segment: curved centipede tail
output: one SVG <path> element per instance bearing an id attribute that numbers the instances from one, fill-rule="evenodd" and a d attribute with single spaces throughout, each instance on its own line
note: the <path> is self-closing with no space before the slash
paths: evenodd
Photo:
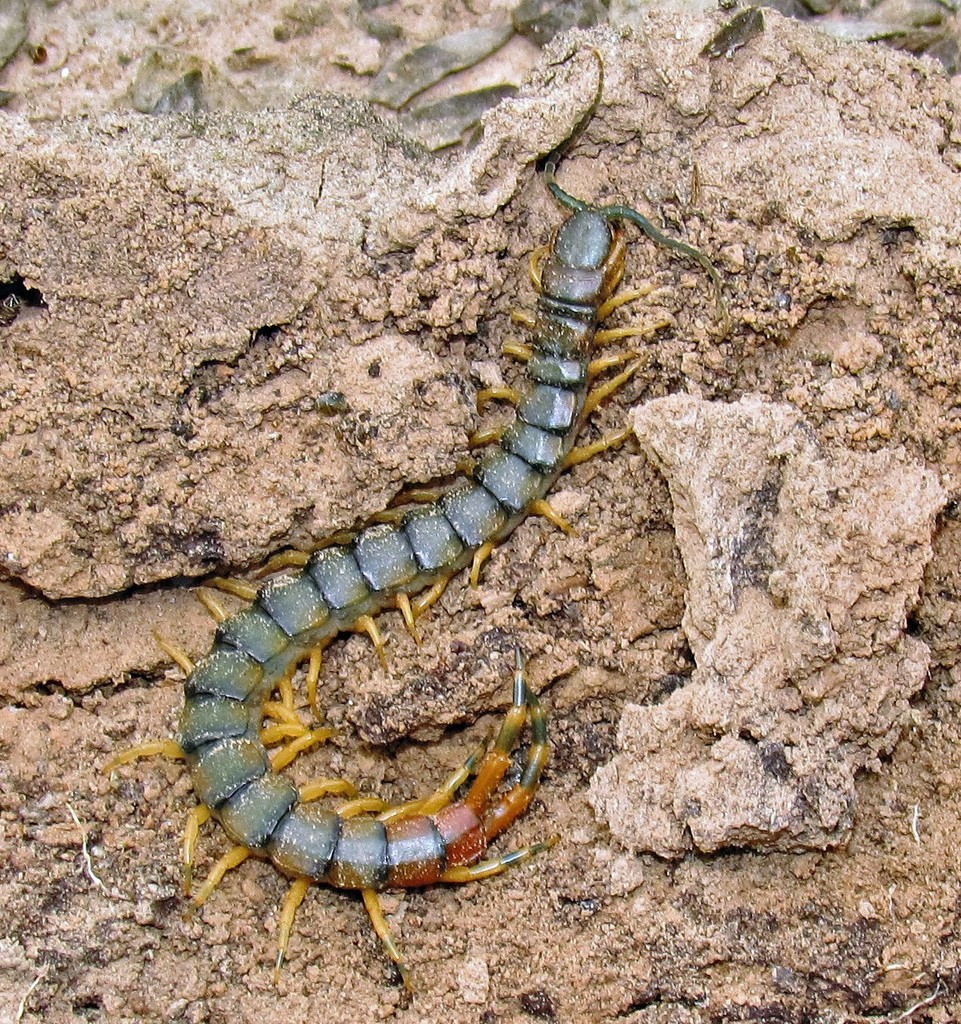
<path id="1" fill-rule="evenodd" d="M 531 729 L 531 740 L 523 773 L 519 782 L 490 808 L 484 819 L 484 829 L 488 842 L 505 830 L 528 808 L 538 788 L 543 770 L 549 758 L 549 748 L 547 736 L 547 717 L 539 700 L 527 686 L 522 653 L 518 647 L 515 653 L 516 664 L 515 683 L 515 705 L 521 699 L 529 714 Z"/>

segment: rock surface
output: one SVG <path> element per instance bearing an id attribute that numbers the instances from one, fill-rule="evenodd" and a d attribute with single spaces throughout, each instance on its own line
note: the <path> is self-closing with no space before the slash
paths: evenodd
<path id="1" fill-rule="evenodd" d="M 905 632 L 931 555 L 935 519 L 946 499 L 935 474 L 895 450 L 855 453 L 836 445 L 822 446 L 794 407 L 748 398 L 727 405 L 677 394 L 642 405 L 632 418 L 636 437 L 669 482 L 676 538 L 687 579 L 683 628 L 696 664 L 689 680 L 653 707 L 627 703 L 618 728 L 617 755 L 593 777 L 589 799 L 616 839 L 634 851 L 678 858 L 692 848 L 708 853 L 732 846 L 794 850 L 824 848 L 846 839 L 856 810 L 855 775 L 867 765 L 878 771 L 909 720 L 910 701 L 924 685 L 929 664 L 928 646 Z"/>
<path id="2" fill-rule="evenodd" d="M 961 469 L 957 396 L 961 387 L 961 127 L 957 89 L 932 63 L 832 41 L 775 16 L 729 59 L 701 55 L 731 14 L 645 17 L 633 38 L 606 30 L 557 38 L 520 94 L 491 111 L 476 148 L 433 159 L 362 103 L 323 95 L 290 104 L 276 65 L 258 60 L 282 46 L 305 89 L 370 83 L 330 63 L 352 53 L 357 68 L 476 24 L 477 15 L 402 0 L 366 13 L 401 26 L 397 44 L 364 36 L 354 4 L 274 47 L 273 27 L 318 6 L 278 3 L 122 7 L 79 1 L 30 7 L 31 41 L 42 31 L 49 61 L 33 66 L 23 48 L 2 73 L 18 99 L 3 109 L 0 137 L 0 695 L 0 1014 L 32 1022 L 181 1020 L 261 1024 L 387 1020 L 465 1024 L 543 1020 L 644 1024 L 909 1020 L 942 1024 L 961 1019 L 957 853 L 961 843 Z M 393 802 L 414 798 L 448 775 L 496 723 L 508 699 L 511 650 L 520 641 L 549 713 L 553 757 L 536 803 L 497 845 L 497 852 L 560 834 L 550 853 L 480 885 L 392 894 L 387 913 L 416 980 L 415 1001 L 405 1009 L 356 900 L 314 890 L 298 912 L 279 995 L 271 980 L 285 879 L 256 859 L 229 874 L 199 914 L 185 920 L 177 853 L 193 797 L 183 766 L 152 758 L 103 778 L 98 769 L 121 748 L 171 734 L 181 700 L 180 675 L 152 642 L 152 629 L 200 656 L 214 629 L 192 599 L 192 580 L 255 567 L 278 548 L 315 543 L 376 513 L 404 486 L 452 473 L 470 434 L 506 414 L 474 415 L 476 389 L 517 378 L 499 346 L 519 333 L 509 310 L 531 305 L 526 260 L 561 219 L 533 164 L 568 135 L 596 94 L 595 46 L 605 61 L 604 98 L 558 174 L 567 189 L 598 202 L 628 202 L 717 261 L 732 322 L 724 333 L 703 271 L 630 234 L 628 286 L 652 279 L 660 297 L 619 310 L 611 324 L 672 319 L 643 345 L 644 365 L 622 392 L 600 407 L 584 440 L 636 419 L 648 454 L 634 440 L 565 474 L 550 500 L 579 532 L 571 538 L 532 518 L 490 560 L 475 591 L 459 578 L 421 624 L 420 648 L 387 613 L 389 670 L 381 670 L 363 637 L 341 638 L 326 651 L 319 700 L 338 738 L 290 766 L 295 781 L 338 774 Z M 192 52 L 249 99 L 260 82 L 278 109 L 149 119 L 122 107 L 142 56 L 158 45 Z M 689 519 L 713 493 L 697 480 L 711 445 L 663 415 L 665 395 L 737 439 L 722 456 L 745 491 L 716 493 L 719 523 Z M 599 823 L 588 800 L 592 780 L 612 762 L 626 767 L 620 811 Z M 213 825 L 200 837 L 199 876 L 228 846 Z M 531 44 L 515 38 L 494 59 L 530 58 Z M 640 852 L 656 833 L 669 860 Z M 798 801 L 801 777 L 816 782 L 808 807 Z M 650 730 L 662 714 L 678 746 Z M 813 506 L 840 479 L 846 490 Z"/>

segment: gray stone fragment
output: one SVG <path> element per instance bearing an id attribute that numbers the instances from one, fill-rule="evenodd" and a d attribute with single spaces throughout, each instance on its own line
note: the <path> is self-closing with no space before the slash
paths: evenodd
<path id="1" fill-rule="evenodd" d="M 607 6 L 599 0 L 524 0 L 515 9 L 512 15 L 513 24 L 516 31 L 538 45 L 546 45 L 558 34 L 573 28 L 590 28 L 607 20 Z"/>
<path id="2" fill-rule="evenodd" d="M 0 0 L 0 68 L 4 67 L 14 56 L 26 38 L 28 27 L 28 5 L 26 0 Z"/>
<path id="3" fill-rule="evenodd" d="M 413 97 L 452 73 L 473 66 L 502 46 L 512 36 L 513 28 L 509 23 L 492 27 L 473 29 L 448 36 L 410 51 L 384 67 L 371 83 L 370 100 L 397 109 Z"/>

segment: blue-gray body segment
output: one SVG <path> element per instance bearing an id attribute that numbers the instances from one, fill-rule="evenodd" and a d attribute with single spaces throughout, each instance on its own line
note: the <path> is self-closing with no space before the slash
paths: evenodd
<path id="1" fill-rule="evenodd" d="M 217 641 L 234 647 L 246 653 L 255 661 L 262 664 L 284 651 L 290 641 L 280 627 L 263 611 L 254 605 L 228 618 L 218 626 L 216 634 Z"/>
<path id="2" fill-rule="evenodd" d="M 507 513 L 497 500 L 481 484 L 468 484 L 449 491 L 440 501 L 440 507 L 466 547 L 471 548 L 478 548 L 495 536 L 506 523 Z"/>
<path id="3" fill-rule="evenodd" d="M 193 760 L 192 775 L 195 792 L 202 803 L 215 810 L 244 785 L 263 775 L 268 769 L 267 752 L 260 741 L 246 738 L 231 738 L 206 745 L 190 756 Z"/>
<path id="4" fill-rule="evenodd" d="M 587 367 L 584 361 L 575 359 L 553 358 L 535 354 L 528 362 L 527 373 L 531 381 L 560 388 L 575 389 L 585 386 L 587 377 Z"/>
<path id="5" fill-rule="evenodd" d="M 297 804 L 279 821 L 268 842 L 268 851 L 274 863 L 288 874 L 320 880 L 325 878 L 340 836 L 341 819 L 333 812 L 313 803 Z"/>
<path id="6" fill-rule="evenodd" d="M 378 524 L 364 530 L 354 542 L 354 554 L 361 572 L 372 590 L 381 591 L 401 588 L 415 579 L 419 570 L 412 548 L 402 529 L 388 524 Z"/>
<path id="7" fill-rule="evenodd" d="M 612 248 L 613 240 L 610 223 L 603 214 L 592 210 L 582 210 L 571 217 L 558 229 L 553 246 L 553 253 L 558 262 L 564 266 L 575 269 L 600 269 L 604 264 Z"/>
<path id="8" fill-rule="evenodd" d="M 574 424 L 580 403 L 578 394 L 568 390 L 545 385 L 535 385 L 519 402 L 517 412 L 519 419 L 533 426 L 557 433 L 568 433 Z"/>
<path id="9" fill-rule="evenodd" d="M 361 602 L 370 597 L 371 592 L 349 547 L 333 546 L 318 551 L 312 556 L 308 565 L 308 571 L 319 587 L 327 603 L 334 609 L 340 610 Z"/>
<path id="10" fill-rule="evenodd" d="M 539 497 L 543 475 L 526 463 L 523 459 L 500 448 L 495 448 L 482 458 L 475 472 L 475 478 L 505 507 L 512 513 L 518 513 Z"/>
<path id="11" fill-rule="evenodd" d="M 297 788 L 283 776 L 268 772 L 244 786 L 229 797 L 219 810 L 219 817 L 231 841 L 251 849 L 260 850 L 264 848 L 280 821 L 294 805 L 298 796 Z"/>
<path id="12" fill-rule="evenodd" d="M 403 527 L 420 569 L 428 573 L 453 565 L 465 550 L 463 543 L 440 507 L 436 505 L 428 507 L 416 509 L 406 514 L 403 520 Z"/>
<path id="13" fill-rule="evenodd" d="M 516 419 L 502 434 L 501 445 L 505 450 L 519 457 L 532 467 L 546 473 L 556 470 L 565 456 L 568 445 L 565 436 L 548 432 Z"/>
<path id="14" fill-rule="evenodd" d="M 329 617 L 330 609 L 312 577 L 307 572 L 298 572 L 293 575 L 275 578 L 261 587 L 257 602 L 278 624 L 290 638 L 323 625 Z"/>
<path id="15" fill-rule="evenodd" d="M 264 674 L 262 667 L 242 651 L 217 643 L 210 653 L 199 661 L 185 682 L 185 694 L 188 699 L 198 694 L 210 694 L 229 698 L 238 701 L 245 701 L 261 683 Z"/>
<path id="16" fill-rule="evenodd" d="M 246 733 L 249 725 L 249 712 L 245 705 L 229 698 L 207 695 L 198 695 L 186 700 L 180 723 L 177 740 L 182 750 L 188 754 L 193 753 L 198 747 L 216 740 L 242 736 Z"/>
<path id="17" fill-rule="evenodd" d="M 375 818 L 352 817 L 342 821 L 340 837 L 325 881 L 337 887 L 352 889 L 383 889 L 388 875 L 386 829 L 384 823 Z"/>

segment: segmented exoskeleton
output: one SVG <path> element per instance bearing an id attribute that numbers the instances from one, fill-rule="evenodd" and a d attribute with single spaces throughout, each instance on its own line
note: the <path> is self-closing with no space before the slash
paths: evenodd
<path id="1" fill-rule="evenodd" d="M 329 812 L 309 802 L 324 794 L 354 792 L 343 780 L 324 780 L 300 790 L 277 772 L 302 750 L 329 737 L 331 730 L 306 728 L 294 711 L 290 679 L 300 661 L 310 658 L 306 681 L 309 704 L 314 705 L 322 648 L 341 631 L 367 631 L 382 657 L 383 643 L 372 614 L 395 606 L 416 638 L 415 618 L 439 598 L 451 576 L 470 564 L 472 583 L 490 551 L 533 511 L 569 529 L 545 502 L 546 494 L 562 470 L 625 439 L 626 432 L 575 449 L 576 434 L 597 403 L 632 376 L 636 363 L 591 392 L 591 381 L 606 369 L 630 362 L 635 353 L 594 358 L 595 347 L 615 339 L 648 334 L 664 324 L 599 331 L 598 324 L 625 302 L 651 292 L 649 287 L 613 295 L 624 273 L 626 246 L 620 220 L 640 218 L 626 207 L 594 208 L 570 197 L 553 182 L 558 152 L 546 163 L 549 187 L 573 212 L 531 261 L 531 275 L 538 294 L 535 315 L 514 317 L 531 330 L 530 343 L 504 347 L 526 362 L 526 385 L 518 390 L 494 389 L 478 396 L 511 399 L 517 416 L 506 428 L 477 435 L 474 441 L 491 445 L 467 477 L 428 502 L 362 529 L 352 540 L 273 561 L 268 570 L 292 569 L 257 588 L 228 581 L 220 585 L 253 603 L 229 618 L 210 595 L 204 601 L 220 621 L 212 651 L 196 664 L 175 646 L 164 645 L 188 675 L 177 743 L 148 744 L 113 759 L 107 770 L 140 755 L 162 752 L 187 758 L 200 805 L 187 827 L 184 858 L 188 883 L 199 826 L 212 814 L 237 846 L 220 860 L 195 899 L 203 902 L 227 870 L 252 855 L 268 858 L 294 881 L 282 911 L 279 968 L 297 907 L 312 880 L 361 891 L 374 926 L 406 981 L 406 973 L 377 902 L 376 890 L 477 879 L 494 873 L 551 845 L 543 842 L 485 862 L 486 847 L 530 804 L 548 755 L 546 718 L 525 683 L 519 654 L 512 707 L 491 752 L 479 751 L 431 797 L 394 808 L 366 797 Z M 508 755 L 529 713 L 532 729 L 531 747 L 521 781 L 489 808 L 507 767 Z M 454 801 L 457 789 L 476 771 L 477 777 L 463 800 Z M 656 233 L 655 238 L 700 258 L 699 253 Z M 266 748 L 286 739 L 290 743 L 271 757 Z"/>

